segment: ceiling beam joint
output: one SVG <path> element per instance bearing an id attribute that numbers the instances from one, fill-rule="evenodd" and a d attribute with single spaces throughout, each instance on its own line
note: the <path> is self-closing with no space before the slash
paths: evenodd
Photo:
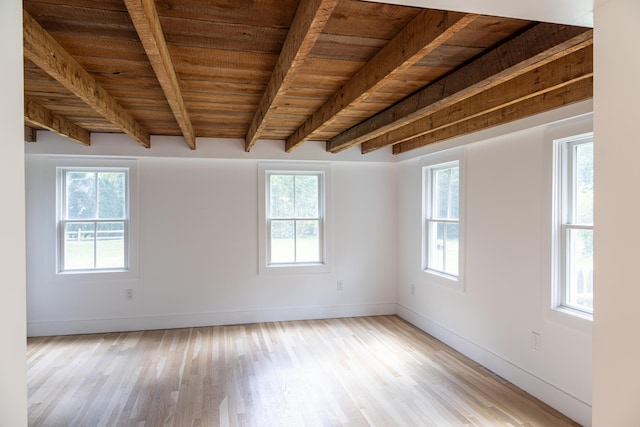
<path id="1" fill-rule="evenodd" d="M 249 152 L 266 126 L 270 118 L 275 112 L 275 106 L 280 98 L 284 96 L 290 87 L 295 76 L 303 64 L 306 58 L 316 42 L 339 0 L 301 0 L 271 77 L 245 138 L 245 151 Z"/>
<path id="2" fill-rule="evenodd" d="M 478 15 L 451 12 L 429 9 L 425 9 L 416 16 L 339 90 L 334 94 L 287 139 L 285 151 L 289 152 L 305 141 L 312 139 L 313 135 L 332 123 L 340 113 L 350 106 L 363 101 L 371 94 L 379 90 L 392 80 L 396 75 L 406 70 L 427 55 L 443 44 L 454 35 L 476 20 Z"/>
<path id="3" fill-rule="evenodd" d="M 160 20 L 153 0 L 125 0 L 125 4 L 138 35 L 171 109 L 188 146 L 194 151 L 196 147 L 196 139 L 191 120 L 184 101 L 179 83 L 162 28 Z"/>
<path id="4" fill-rule="evenodd" d="M 332 138 L 327 143 L 327 151 L 335 153 L 367 141 L 419 119 L 429 113 L 453 104 L 529 71 L 535 68 L 580 49 L 592 43 L 593 29 L 542 23 L 535 26 L 421 90 L 368 119 Z"/>
<path id="5" fill-rule="evenodd" d="M 146 148 L 150 148 L 150 137 L 148 133 L 94 78 L 91 74 L 84 69 L 73 56 L 69 53 L 23 9 L 23 36 L 24 56 L 30 60 L 96 111 L 140 144 Z"/>

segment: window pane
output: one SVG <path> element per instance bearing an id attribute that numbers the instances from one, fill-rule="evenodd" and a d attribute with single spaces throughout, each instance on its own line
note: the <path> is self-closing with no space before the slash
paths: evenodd
<path id="1" fill-rule="evenodd" d="M 318 218 L 318 181 L 319 177 L 315 175 L 299 175 L 295 177 L 295 217 L 300 218 Z"/>
<path id="2" fill-rule="evenodd" d="M 116 218 L 121 219 L 125 219 L 125 207 L 126 187 L 125 172 L 100 172 L 98 175 L 98 218 L 111 219 Z"/>
<path id="3" fill-rule="evenodd" d="M 304 220 L 296 222 L 296 262 L 321 262 L 320 253 L 319 220 Z"/>
<path id="4" fill-rule="evenodd" d="M 459 255 L 458 232 L 459 227 L 457 223 L 448 223 L 445 227 L 445 247 L 444 256 L 445 260 L 444 265 L 445 265 L 444 272 L 453 275 L 458 275 L 458 268 L 459 264 L 458 259 Z"/>
<path id="5" fill-rule="evenodd" d="M 97 223 L 96 248 L 96 268 L 105 269 L 120 269 L 125 268 L 125 257 L 124 222 L 111 222 L 107 223 Z"/>
<path id="6" fill-rule="evenodd" d="M 567 229 L 567 236 L 568 258 L 567 267 L 567 276 L 568 282 L 566 290 L 566 304 L 570 306 L 588 311 L 593 311 L 593 230 L 573 229 Z"/>
<path id="7" fill-rule="evenodd" d="M 452 168 L 433 170 L 433 217 L 443 219 L 458 219 L 459 215 L 459 167 Z"/>
<path id="8" fill-rule="evenodd" d="M 67 171 L 65 180 L 66 184 L 66 207 L 65 211 L 67 219 L 90 219 L 95 218 L 96 212 L 96 196 L 95 192 L 96 186 L 96 173 L 92 172 L 87 172 Z"/>
<path id="9" fill-rule="evenodd" d="M 272 218 L 289 218 L 293 217 L 294 211 L 294 175 L 270 175 L 269 187 L 270 199 L 270 211 L 269 216 Z"/>
<path id="10" fill-rule="evenodd" d="M 93 269 L 95 265 L 94 260 L 94 233 L 95 231 L 93 223 L 66 223 L 64 233 L 64 270 L 70 270 Z"/>
<path id="11" fill-rule="evenodd" d="M 589 225 L 593 225 L 593 191 L 594 187 L 593 182 L 593 143 L 585 143 L 575 146 L 575 182 L 574 186 L 576 207 L 575 220 L 577 224 Z"/>
<path id="12" fill-rule="evenodd" d="M 295 262 L 295 230 L 294 221 L 277 221 L 275 220 L 271 222 L 270 251 L 270 258 L 269 263 L 291 263 Z"/>
<path id="13" fill-rule="evenodd" d="M 429 240 L 428 263 L 428 268 L 437 271 L 444 271 L 444 234 L 445 230 L 444 223 L 438 222 L 431 222 L 429 225 Z"/>

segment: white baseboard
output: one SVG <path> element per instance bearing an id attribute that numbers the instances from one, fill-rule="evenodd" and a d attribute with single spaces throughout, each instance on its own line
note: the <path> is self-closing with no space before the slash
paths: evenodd
<path id="1" fill-rule="evenodd" d="M 396 313 L 396 303 L 379 303 L 351 305 L 298 307 L 203 313 L 169 314 L 165 315 L 94 319 L 84 319 L 39 321 L 27 322 L 27 336 L 31 337 L 40 336 L 68 335 L 145 330 L 243 324 L 265 322 L 320 319 L 327 318 L 356 317 L 378 315 L 392 315 Z"/>
<path id="2" fill-rule="evenodd" d="M 438 324 L 418 313 L 398 303 L 396 314 L 400 317 L 441 341 L 527 392 L 584 426 L 589 427 L 592 423 L 592 409 L 591 405 L 550 383 L 517 366 L 513 363 L 486 349 L 479 346 L 468 339 Z"/>

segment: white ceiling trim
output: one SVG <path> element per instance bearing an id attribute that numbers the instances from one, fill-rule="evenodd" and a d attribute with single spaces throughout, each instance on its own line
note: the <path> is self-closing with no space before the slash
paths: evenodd
<path id="1" fill-rule="evenodd" d="M 431 8 L 489 15 L 524 19 L 545 22 L 593 27 L 593 18 L 594 0 L 474 0 L 369 0 L 374 2 L 394 4 L 426 8 Z"/>

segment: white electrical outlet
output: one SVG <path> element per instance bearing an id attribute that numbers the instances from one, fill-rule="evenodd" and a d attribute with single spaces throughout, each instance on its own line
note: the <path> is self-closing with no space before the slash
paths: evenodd
<path id="1" fill-rule="evenodd" d="M 134 299 L 134 290 L 132 289 L 125 289 L 125 299 L 128 301 L 130 301 Z"/>
<path id="2" fill-rule="evenodd" d="M 532 349 L 536 350 L 540 350 L 541 348 L 541 336 L 540 334 L 536 332 L 532 332 L 531 335 L 531 345 Z"/>
<path id="3" fill-rule="evenodd" d="M 337 281 L 337 291 L 343 291 L 343 284 L 344 284 L 342 279 L 341 279 Z"/>

